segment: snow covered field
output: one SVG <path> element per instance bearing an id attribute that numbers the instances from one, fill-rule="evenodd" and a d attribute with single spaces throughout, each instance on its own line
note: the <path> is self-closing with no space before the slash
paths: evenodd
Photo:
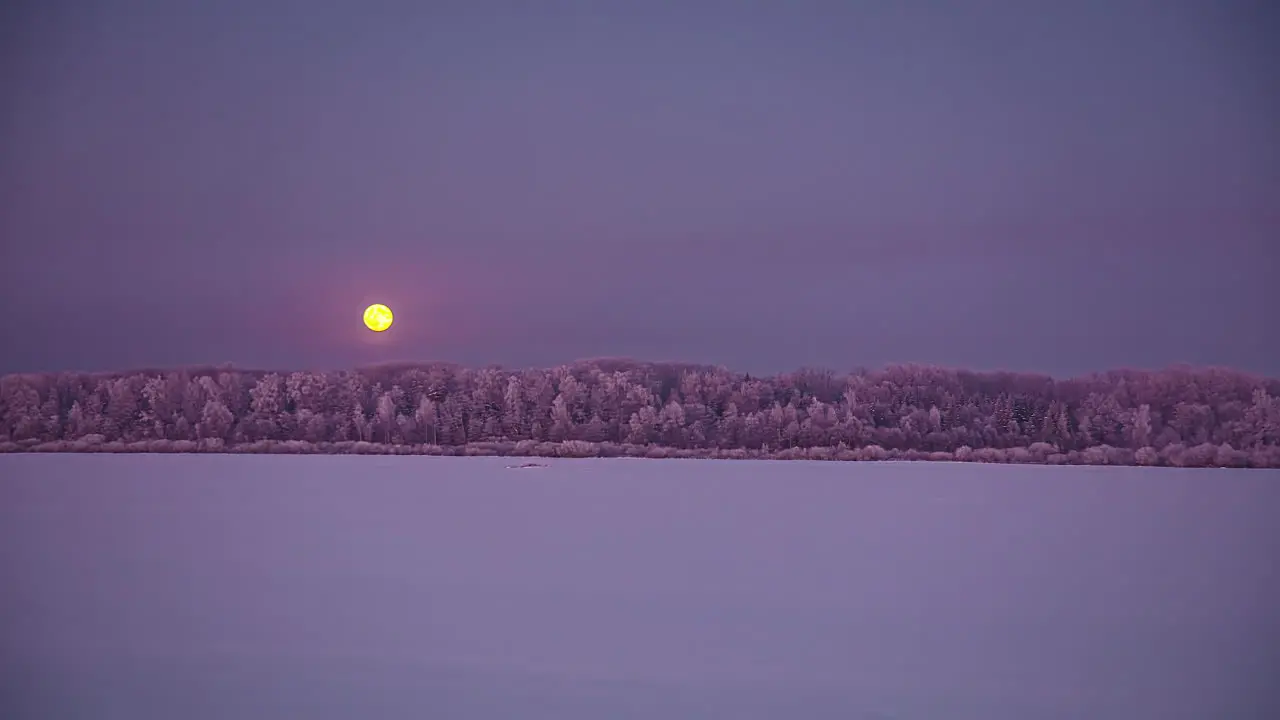
<path id="1" fill-rule="evenodd" d="M 510 458 L 199 455 L 23 455 L 0 455 L 0 718 L 21 719 L 392 718 L 486 719 L 717 718 L 1032 720 L 1039 718 L 1280 718 L 1280 571 L 1280 471 L 1015 466 L 937 463 L 834 463 L 536 459 L 547 467 L 521 468 Z"/>

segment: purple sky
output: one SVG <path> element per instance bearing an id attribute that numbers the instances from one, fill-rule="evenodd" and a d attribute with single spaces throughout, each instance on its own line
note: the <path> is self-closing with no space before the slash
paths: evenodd
<path id="1" fill-rule="evenodd" d="M 1003 2 L 431 2 L 219 0 L 19 0 L 0 9 L 0 304 L 0 371 L 117 368 L 229 362 L 252 367 L 334 367 L 401 358 L 535 366 L 602 354 L 712 362 L 758 372 L 816 364 L 841 369 L 903 361 L 1062 373 L 1188 361 L 1279 373 L 1280 113 L 1276 12 L 1265 3 L 1098 0 Z M 383 300 L 398 313 L 393 332 L 375 337 L 359 325 L 365 303 Z"/>

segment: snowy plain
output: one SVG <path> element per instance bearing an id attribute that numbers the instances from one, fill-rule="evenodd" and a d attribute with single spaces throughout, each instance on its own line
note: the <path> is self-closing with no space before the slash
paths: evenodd
<path id="1" fill-rule="evenodd" d="M 731 718 L 1031 720 L 1042 718 L 1141 719 L 1280 718 L 1280 471 L 776 461 L 545 460 L 546 467 L 513 469 L 523 459 L 451 457 L 13 454 L 0 457 L 0 718 L 256 719 L 261 718 L 634 719 Z"/>

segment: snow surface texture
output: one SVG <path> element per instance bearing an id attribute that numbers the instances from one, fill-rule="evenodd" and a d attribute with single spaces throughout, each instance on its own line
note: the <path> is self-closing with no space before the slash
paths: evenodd
<path id="1" fill-rule="evenodd" d="M 1280 718 L 1275 683 L 1280 576 L 1273 571 L 1280 542 L 1280 472 L 953 464 L 571 460 L 546 460 L 537 474 L 510 473 L 510 458 L 193 455 L 0 455 L 0 605 L 5 626 L 0 665 L 0 718 L 401 718 L 594 720 L 598 718 L 988 719 Z"/>

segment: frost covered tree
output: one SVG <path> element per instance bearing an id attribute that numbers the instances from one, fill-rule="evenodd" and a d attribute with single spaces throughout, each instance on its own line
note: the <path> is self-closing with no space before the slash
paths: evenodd
<path id="1" fill-rule="evenodd" d="M 43 443 L 94 438 L 108 444 L 219 440 L 227 445 L 292 441 L 321 446 L 362 440 L 383 445 L 463 446 L 519 442 L 578 442 L 573 453 L 602 442 L 678 450 L 766 452 L 819 457 L 951 457 L 994 462 L 1076 462 L 1243 466 L 1280 465 L 1280 381 L 1226 370 L 1177 368 L 1156 372 L 1120 371 L 1067 379 L 1009 373 L 978 373 L 923 366 L 904 366 L 842 374 L 809 370 L 764 377 L 736 373 L 726 368 L 609 359 L 574 363 L 544 370 L 470 369 L 440 364 L 278 374 L 219 368 L 187 368 L 165 373 L 72 373 L 0 377 L 0 445 L 20 449 Z"/>

